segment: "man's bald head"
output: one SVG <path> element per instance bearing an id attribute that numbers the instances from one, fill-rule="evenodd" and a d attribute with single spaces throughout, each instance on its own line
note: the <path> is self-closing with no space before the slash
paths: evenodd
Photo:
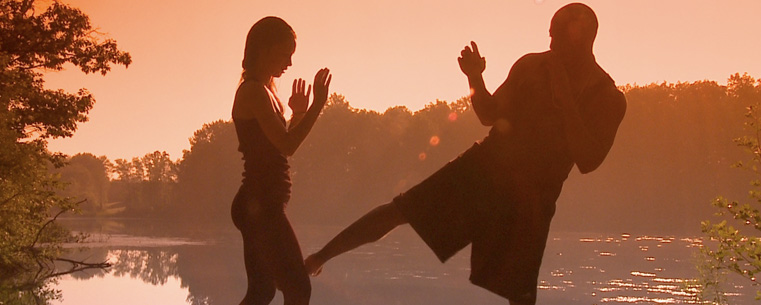
<path id="1" fill-rule="evenodd" d="M 585 51 L 591 52 L 598 26 L 597 18 L 594 12 L 589 6 L 579 3 L 571 3 L 559 9 L 552 18 L 550 28 L 550 35 L 552 39 L 550 47 L 553 50 L 576 52 Z"/>

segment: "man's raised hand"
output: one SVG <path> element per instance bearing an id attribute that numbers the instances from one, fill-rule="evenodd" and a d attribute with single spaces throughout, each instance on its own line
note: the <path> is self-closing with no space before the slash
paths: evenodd
<path id="1" fill-rule="evenodd" d="M 485 69 L 485 58 L 480 55 L 478 48 L 475 42 L 471 41 L 471 46 L 465 46 L 461 52 L 461 56 L 457 58 L 460 68 L 465 75 L 469 77 L 480 75 Z"/>

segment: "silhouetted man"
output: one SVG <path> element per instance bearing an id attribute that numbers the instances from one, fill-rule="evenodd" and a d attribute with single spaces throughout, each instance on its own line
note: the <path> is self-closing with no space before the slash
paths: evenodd
<path id="1" fill-rule="evenodd" d="M 482 124 L 492 127 L 488 136 L 428 178 L 388 203 L 374 209 L 340 233 L 321 250 L 306 259 L 307 271 L 317 275 L 326 260 L 363 244 L 378 240 L 398 225 L 409 223 L 443 263 L 468 244 L 472 244 L 471 265 L 471 282 L 508 299 L 511 304 L 535 304 L 538 274 L 556 202 L 564 182 L 574 165 L 583 173 L 591 172 L 601 164 L 609 151 L 626 108 L 625 99 L 612 80 L 596 62 L 592 51 L 597 29 L 597 19 L 590 7 L 575 2 L 563 7 L 553 17 L 550 28 L 551 43 L 549 52 L 526 54 L 514 64 L 505 82 L 491 95 L 486 88 L 482 76 L 486 64 L 474 42 L 463 50 L 458 61 L 469 82 L 473 108 Z"/>

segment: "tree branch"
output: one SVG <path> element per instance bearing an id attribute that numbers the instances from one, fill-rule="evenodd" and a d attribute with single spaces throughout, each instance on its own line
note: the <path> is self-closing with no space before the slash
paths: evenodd
<path id="1" fill-rule="evenodd" d="M 9 202 L 20 195 L 21 195 L 21 192 L 19 192 L 1 202 L 0 203 L 0 207 L 1 207 Z"/>
<path id="2" fill-rule="evenodd" d="M 108 262 L 92 263 L 88 263 L 69 259 L 61 258 L 57 258 L 54 260 L 65 262 L 72 264 L 72 268 L 66 271 L 58 272 L 47 275 L 44 279 L 53 278 L 60 276 L 90 269 L 104 269 L 109 268 L 113 265 Z"/>
<path id="3" fill-rule="evenodd" d="M 49 220 L 39 229 L 33 242 L 29 247 L 30 248 L 34 248 L 38 241 L 41 236 L 42 233 L 46 227 L 55 221 L 56 221 L 59 216 L 65 212 L 69 210 L 68 209 L 64 209 L 64 210 L 59 211 L 53 218 Z M 82 203 L 86 202 L 86 198 L 76 203 L 78 205 Z"/>

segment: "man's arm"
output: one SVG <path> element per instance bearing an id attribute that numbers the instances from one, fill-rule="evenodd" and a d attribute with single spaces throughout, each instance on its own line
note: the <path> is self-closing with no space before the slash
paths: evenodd
<path id="1" fill-rule="evenodd" d="M 621 92 L 616 91 L 615 93 L 608 93 L 600 105 L 594 105 L 601 108 L 593 110 L 597 116 L 590 118 L 582 118 L 581 114 L 577 106 L 563 112 L 564 128 L 571 157 L 573 159 L 581 173 L 588 173 L 596 169 L 603 162 L 611 148 L 619 126 L 624 116 L 626 109 L 626 104 L 624 96 Z"/>
<path id="2" fill-rule="evenodd" d="M 594 82 L 597 77 L 603 77 L 604 71 L 596 65 L 577 76 L 586 79 L 578 83 L 581 87 L 572 90 L 571 82 L 564 64 L 558 57 L 550 52 L 549 63 L 551 83 L 551 88 L 555 104 L 562 109 L 562 117 L 564 129 L 570 156 L 581 173 L 588 173 L 596 169 L 602 163 L 612 146 L 616 133 L 626 111 L 626 102 L 624 96 L 612 83 L 600 89 L 593 98 L 594 100 L 583 101 L 585 108 L 583 113 L 578 99 L 580 92 L 590 88 L 583 88 Z"/>
<path id="3" fill-rule="evenodd" d="M 462 51 L 461 56 L 458 60 L 461 69 L 468 78 L 471 102 L 474 110 L 482 125 L 487 126 L 493 126 L 499 117 L 499 116 L 510 101 L 511 92 L 515 86 L 516 81 L 521 78 L 525 70 L 526 62 L 526 55 L 516 62 L 511 69 L 505 82 L 492 94 L 488 91 L 485 85 L 482 74 L 485 69 L 485 58 L 481 57 L 475 42 L 471 42 L 471 47 L 466 46 Z"/>
<path id="4" fill-rule="evenodd" d="M 476 75 L 468 76 L 468 81 L 470 89 L 470 96 L 473 109 L 482 125 L 487 126 L 492 126 L 497 118 L 497 102 L 493 95 L 487 91 L 481 72 Z"/>
<path id="5" fill-rule="evenodd" d="M 611 84 L 595 97 L 595 102 L 587 112 L 593 112 L 582 115 L 576 95 L 572 93 L 570 82 L 565 68 L 557 57 L 552 56 L 549 62 L 553 97 L 562 110 L 562 119 L 569 152 L 574 163 L 581 173 L 585 174 L 597 169 L 605 158 L 613 145 L 613 141 L 626 111 L 626 97 Z M 600 70 L 589 73 L 604 73 Z M 590 74 L 588 78 L 594 78 Z"/>
<path id="6" fill-rule="evenodd" d="M 492 95 L 486 88 L 482 74 L 485 69 L 485 58 L 481 56 L 477 46 L 475 42 L 471 41 L 471 45 L 464 48 L 461 52 L 461 57 L 458 58 L 459 65 L 463 73 L 467 76 L 469 85 L 471 102 L 474 110 L 482 125 L 487 126 L 493 125 L 496 119 L 496 102 Z"/>

